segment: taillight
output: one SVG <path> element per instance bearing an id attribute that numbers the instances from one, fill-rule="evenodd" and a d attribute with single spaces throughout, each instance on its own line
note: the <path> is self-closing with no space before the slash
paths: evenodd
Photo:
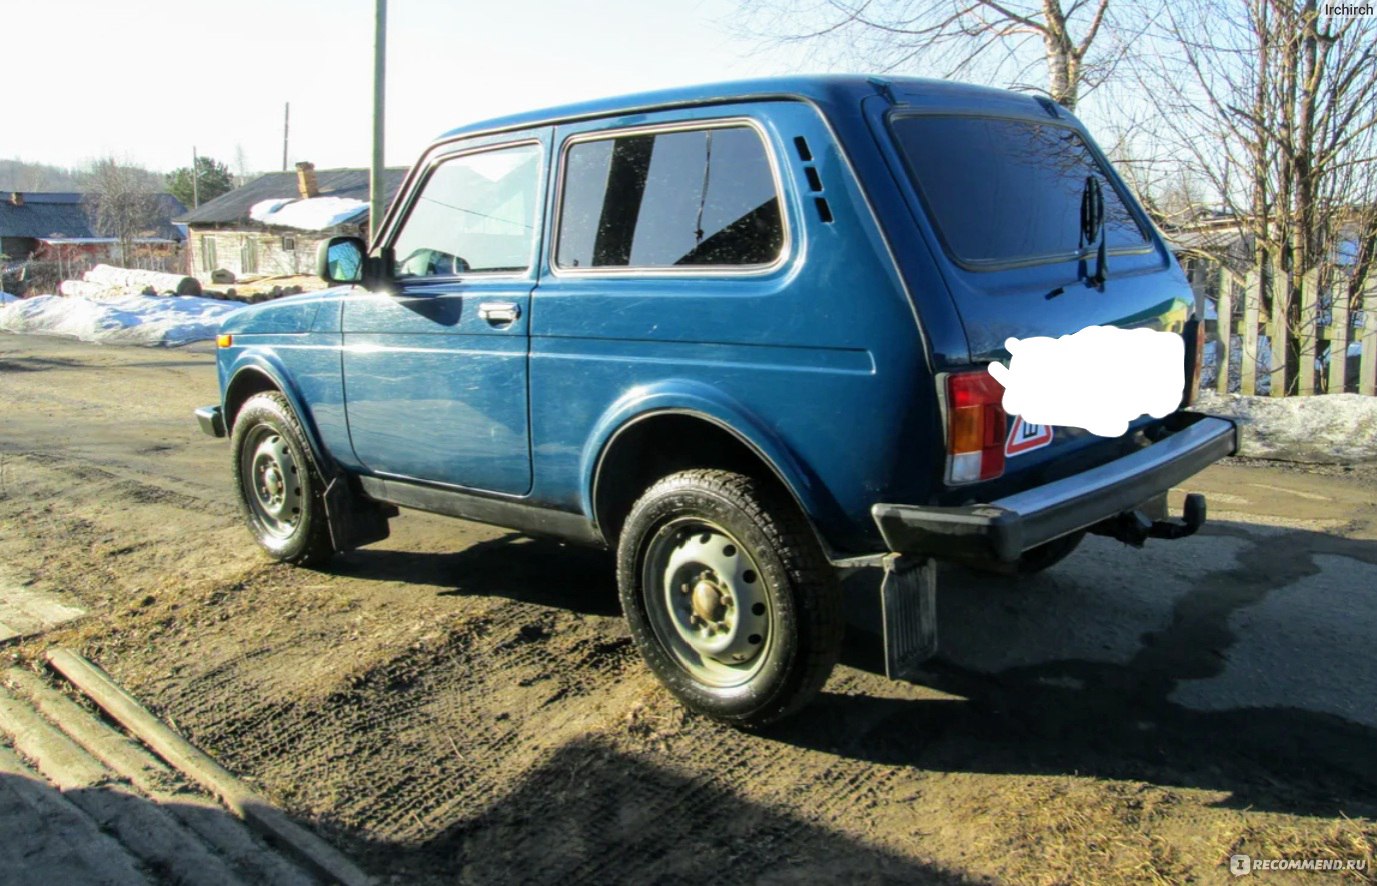
<path id="1" fill-rule="evenodd" d="M 947 381 L 948 427 L 948 482 L 953 484 L 977 482 L 1002 476 L 1004 468 L 1004 449 L 1007 419 L 1001 403 L 1005 388 L 984 369 L 980 371 L 948 375 Z"/>

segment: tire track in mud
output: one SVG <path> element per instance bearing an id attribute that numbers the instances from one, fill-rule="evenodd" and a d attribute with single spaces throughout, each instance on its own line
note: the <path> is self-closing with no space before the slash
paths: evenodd
<path id="1" fill-rule="evenodd" d="M 336 823 L 386 840 L 413 843 L 435 836 L 467 811 L 482 807 L 564 741 L 605 725 L 588 711 L 587 696 L 595 691 L 612 696 L 592 705 L 618 717 L 618 676 L 636 659 L 628 638 L 590 636 L 580 616 L 531 605 L 511 602 L 476 607 L 436 642 L 417 642 L 351 676 L 341 675 L 332 688 L 303 696 L 282 667 L 281 656 L 265 656 L 258 667 L 241 660 L 236 667 L 203 674 L 181 687 L 178 721 L 240 771 L 259 773 L 265 783 L 292 783 L 293 801 L 328 814 Z M 268 667 L 282 676 L 255 683 L 251 677 Z"/>
<path id="2" fill-rule="evenodd" d="M 225 494 L 216 494 L 208 488 L 204 497 L 170 488 L 162 481 L 148 474 L 126 467 L 98 466 L 85 459 L 55 451 L 5 449 L 6 454 L 50 470 L 60 471 L 64 476 L 86 484 L 102 484 L 105 491 L 114 496 L 134 503 L 164 505 L 195 513 L 237 519 L 237 510 Z"/>

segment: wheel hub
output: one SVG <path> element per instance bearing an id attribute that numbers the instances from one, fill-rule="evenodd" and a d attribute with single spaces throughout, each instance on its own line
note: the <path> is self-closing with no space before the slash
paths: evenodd
<path id="1" fill-rule="evenodd" d="M 285 440 L 276 433 L 264 433 L 247 454 L 248 469 L 246 473 L 251 486 L 249 503 L 257 513 L 258 518 L 268 532 L 279 537 L 290 535 L 300 518 L 302 499 L 298 469 Z"/>
<path id="2" fill-rule="evenodd" d="M 705 623 L 718 623 L 726 613 L 727 607 L 725 601 L 729 599 L 712 579 L 702 578 L 694 587 L 692 593 L 692 605 L 694 614 Z"/>
<path id="3" fill-rule="evenodd" d="M 753 559 L 741 549 L 739 543 L 720 528 L 694 520 L 688 528 L 663 530 L 647 555 L 647 581 L 660 586 L 658 612 L 653 613 L 658 632 L 683 665 L 696 678 L 715 685 L 735 685 L 749 678 L 759 666 L 769 639 L 770 601 Z"/>

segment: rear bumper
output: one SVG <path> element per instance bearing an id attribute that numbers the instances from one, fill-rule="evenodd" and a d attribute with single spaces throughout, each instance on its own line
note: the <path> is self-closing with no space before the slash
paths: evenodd
<path id="1" fill-rule="evenodd" d="M 222 408 L 217 405 L 197 408 L 195 414 L 201 429 L 205 434 L 219 438 L 226 437 L 226 429 L 224 424 Z"/>
<path id="2" fill-rule="evenodd" d="M 1136 452 L 1084 472 L 987 503 L 955 507 L 934 507 L 879 503 L 872 507 L 872 514 L 890 551 L 942 558 L 1017 560 L 1024 551 L 1062 536 L 1094 525 L 1131 509 L 1178 484 L 1219 459 L 1237 451 L 1237 430 L 1232 420 L 1200 415 L 1193 423 Z"/>

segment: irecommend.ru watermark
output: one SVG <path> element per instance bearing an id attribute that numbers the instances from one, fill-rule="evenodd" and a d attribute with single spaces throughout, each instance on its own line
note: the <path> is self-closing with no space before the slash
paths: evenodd
<path id="1" fill-rule="evenodd" d="M 1230 873 L 1237 877 L 1245 876 L 1259 871 L 1305 871 L 1336 872 L 1349 871 L 1362 872 L 1368 870 L 1368 860 L 1355 858 L 1255 858 L 1245 854 L 1235 854 L 1230 857 L 1229 865 Z"/>
<path id="2" fill-rule="evenodd" d="M 1350 18 L 1371 17 L 1377 10 L 1373 3 L 1348 4 L 1344 3 L 1321 3 L 1321 10 L 1324 15 L 1332 17 Z"/>

